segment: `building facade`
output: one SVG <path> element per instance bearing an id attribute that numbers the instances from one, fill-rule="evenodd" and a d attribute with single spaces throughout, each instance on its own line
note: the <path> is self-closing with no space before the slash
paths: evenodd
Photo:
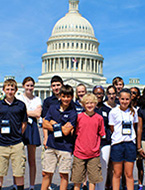
<path id="1" fill-rule="evenodd" d="M 75 89 L 78 84 L 81 83 L 85 84 L 88 90 L 88 91 L 92 92 L 93 86 L 97 85 L 101 85 L 105 88 L 110 84 L 106 84 L 106 79 L 103 75 L 103 62 L 104 58 L 99 52 L 99 43 L 96 37 L 95 38 L 94 30 L 92 26 L 88 20 L 83 17 L 79 12 L 79 0 L 69 0 L 69 8 L 68 13 L 57 22 L 54 27 L 51 35 L 47 42 L 47 52 L 42 55 L 42 74 L 38 77 L 38 81 L 35 85 L 35 92 L 34 90 L 35 95 L 39 96 L 42 100 L 51 95 L 50 81 L 53 76 L 57 75 L 61 76 L 65 83 L 69 84 Z M 134 79 L 130 79 L 130 84 L 126 87 L 137 86 L 142 90 L 143 86 L 139 84 L 139 81 Z M 19 89 L 18 94 L 23 93 L 22 85 L 18 82 L 18 87 Z M 133 83 L 135 80 L 135 84 Z"/>

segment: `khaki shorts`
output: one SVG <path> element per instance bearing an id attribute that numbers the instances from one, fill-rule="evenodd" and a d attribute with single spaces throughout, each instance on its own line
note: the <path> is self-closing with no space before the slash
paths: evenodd
<path id="1" fill-rule="evenodd" d="M 72 154 L 70 152 L 57 150 L 52 148 L 47 148 L 49 149 L 45 149 L 45 152 L 41 155 L 43 155 L 42 158 L 42 171 L 49 173 L 54 173 L 56 169 L 58 163 L 59 167 L 59 173 L 69 174 L 71 170 Z"/>
<path id="2" fill-rule="evenodd" d="M 0 176 L 6 176 L 8 171 L 9 163 L 10 158 L 11 160 L 12 168 L 13 172 L 13 176 L 17 177 L 21 177 L 24 176 L 25 170 L 25 165 L 26 159 L 24 147 L 24 145 L 22 142 L 15 145 L 5 146 L 0 146 Z"/>
<path id="3" fill-rule="evenodd" d="M 74 183 L 83 183 L 86 179 L 86 173 L 87 173 L 90 184 L 91 183 L 96 184 L 94 183 L 99 183 L 103 181 L 102 172 L 101 168 L 100 157 L 97 157 L 89 159 L 80 159 L 74 156 L 72 171 L 71 181 Z"/>

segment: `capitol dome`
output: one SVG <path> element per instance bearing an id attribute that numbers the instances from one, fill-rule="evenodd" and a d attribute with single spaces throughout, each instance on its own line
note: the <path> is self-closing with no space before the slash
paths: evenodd
<path id="1" fill-rule="evenodd" d="M 63 35 L 69 34 L 74 35 L 84 35 L 94 37 L 94 32 L 93 28 L 89 22 L 77 12 L 68 11 L 70 12 L 68 13 L 56 23 L 54 27 L 52 32 L 52 36 Z"/>
<path id="2" fill-rule="evenodd" d="M 78 7 L 79 0 L 69 0 L 69 10 L 67 14 L 59 20 L 58 20 L 53 29 L 50 37 L 47 42 L 47 52 L 42 55 L 42 74 L 38 78 L 40 83 L 44 83 L 49 82 L 52 76 L 57 75 L 61 76 L 65 81 L 71 80 L 72 81 L 79 81 L 87 84 L 91 86 L 98 84 L 106 84 L 106 79 L 103 75 L 103 62 L 104 58 L 99 52 L 99 42 L 95 36 L 93 28 L 89 21 L 80 15 Z M 77 83 L 74 82 L 73 84 Z"/>

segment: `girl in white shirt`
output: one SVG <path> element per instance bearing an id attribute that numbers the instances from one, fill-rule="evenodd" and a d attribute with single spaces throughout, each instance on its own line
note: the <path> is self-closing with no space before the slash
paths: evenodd
<path id="1" fill-rule="evenodd" d="M 134 190 L 134 186 L 133 171 L 134 162 L 136 159 L 136 150 L 135 139 L 136 137 L 134 127 L 135 123 L 138 123 L 138 118 L 136 110 L 134 110 L 131 106 L 130 101 L 131 103 L 131 93 L 129 89 L 125 88 L 120 91 L 119 99 L 120 103 L 120 106 L 114 108 L 110 111 L 109 116 L 109 123 L 112 133 L 111 140 L 111 159 L 113 163 L 113 167 L 114 171 L 113 176 L 113 189 L 118 190 L 119 190 L 120 186 L 120 179 L 122 175 L 122 169 L 124 163 L 124 171 L 126 179 L 127 189 L 130 190 Z"/>
<path id="2" fill-rule="evenodd" d="M 41 144 L 39 132 L 37 123 L 37 119 L 39 119 L 41 115 L 42 106 L 41 100 L 40 98 L 33 95 L 34 88 L 35 82 L 33 78 L 31 77 L 26 77 L 23 81 L 22 86 L 23 84 L 24 91 L 25 92 L 17 97 L 17 98 L 24 102 L 26 104 L 28 120 L 27 127 L 23 135 L 23 141 L 26 146 L 27 144 L 28 158 L 29 167 L 30 181 L 30 186 L 29 190 L 34 190 L 35 179 L 36 175 L 36 160 L 35 158 L 36 146 L 40 146 Z"/>

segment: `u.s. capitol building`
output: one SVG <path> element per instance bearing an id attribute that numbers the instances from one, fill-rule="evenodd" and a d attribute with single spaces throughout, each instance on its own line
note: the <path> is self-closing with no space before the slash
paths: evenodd
<path id="1" fill-rule="evenodd" d="M 93 86 L 97 85 L 101 85 L 106 88 L 109 84 L 106 84 L 106 79 L 103 75 L 103 62 L 104 58 L 99 52 L 99 43 L 97 39 L 94 34 L 94 30 L 92 26 L 88 20 L 83 17 L 79 12 L 79 0 L 69 0 L 69 10 L 67 14 L 59 20 L 57 22 L 54 27 L 52 31 L 51 37 L 47 40 L 47 52 L 42 55 L 42 74 L 38 77 L 38 81 L 35 85 L 35 92 L 34 90 L 35 95 L 39 96 L 42 100 L 47 97 L 51 95 L 50 81 L 53 75 L 57 75 L 61 76 L 65 83 L 69 84 L 75 88 L 79 83 L 84 83 L 89 91 L 92 91 Z M 139 87 L 142 91 L 143 86 L 139 84 L 139 79 L 130 79 L 130 86 L 134 85 Z M 20 94 L 23 90 L 20 83 L 18 83 L 19 91 Z"/>

